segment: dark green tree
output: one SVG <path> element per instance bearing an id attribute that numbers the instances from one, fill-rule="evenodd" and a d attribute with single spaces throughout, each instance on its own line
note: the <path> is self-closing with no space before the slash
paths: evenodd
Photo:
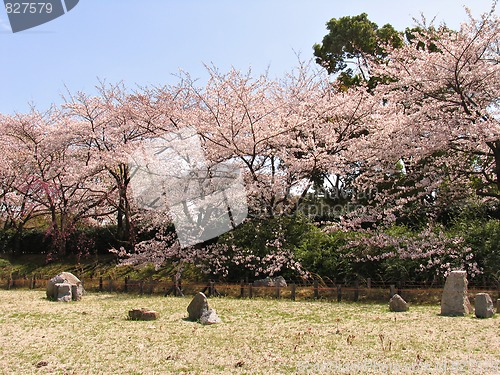
<path id="1" fill-rule="evenodd" d="M 382 78 L 370 76 L 370 59 L 381 59 L 386 57 L 386 45 L 397 48 L 403 45 L 404 36 L 388 23 L 379 29 L 377 24 L 369 20 L 366 12 L 356 16 L 348 16 L 337 19 L 333 17 L 326 25 L 329 32 L 323 39 L 322 43 L 313 45 L 316 62 L 327 70 L 329 74 L 338 74 L 338 82 L 342 87 L 346 88 L 366 82 L 372 87 Z"/>

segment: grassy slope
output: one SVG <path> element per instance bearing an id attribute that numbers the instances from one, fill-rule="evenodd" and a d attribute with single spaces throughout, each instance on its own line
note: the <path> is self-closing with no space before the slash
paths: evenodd
<path id="1" fill-rule="evenodd" d="M 321 374 L 434 374 L 500 374 L 500 318 L 481 320 L 471 317 L 454 318 L 438 316 L 439 306 L 413 306 L 408 313 L 390 313 L 386 305 L 266 300 L 210 299 L 210 305 L 216 309 L 225 323 L 213 326 L 206 326 L 184 320 L 189 298 L 142 297 L 112 294 L 88 294 L 82 301 L 66 304 L 46 301 L 43 291 L 0 291 L 0 373 L 9 374 L 266 374 L 294 374 L 298 373 Z M 159 320 L 151 322 L 128 321 L 126 312 L 133 307 L 145 307 L 157 310 L 161 315 Z"/>
<path id="2" fill-rule="evenodd" d="M 26 276 L 30 277 L 34 274 L 38 277 L 50 278 L 63 271 L 71 272 L 80 277 L 86 279 L 99 276 L 117 278 L 122 278 L 126 276 L 135 279 L 145 279 L 149 278 L 158 279 L 169 279 L 174 272 L 173 266 L 160 269 L 162 270 L 155 271 L 154 267 L 149 265 L 140 268 L 136 268 L 128 266 L 117 266 L 116 256 L 110 255 L 82 259 L 78 261 L 72 256 L 60 261 L 47 263 L 45 255 L 24 255 L 13 258 L 5 256 L 0 256 L 0 277 L 7 278 L 10 274 Z"/>

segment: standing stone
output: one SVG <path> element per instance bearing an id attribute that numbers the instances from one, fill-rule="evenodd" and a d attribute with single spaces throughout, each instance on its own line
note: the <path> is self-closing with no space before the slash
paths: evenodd
<path id="1" fill-rule="evenodd" d="M 468 297 L 467 284 L 468 286 L 466 271 L 452 271 L 448 276 L 445 283 L 441 301 L 441 315 L 450 316 L 462 316 L 470 314 L 472 309 Z"/>
<path id="2" fill-rule="evenodd" d="M 494 309 L 493 302 L 489 294 L 485 293 L 478 293 L 475 298 L 475 316 L 478 318 L 491 318 L 494 314 Z"/>
<path id="3" fill-rule="evenodd" d="M 404 312 L 409 310 L 409 307 L 406 301 L 398 294 L 394 294 L 392 298 L 390 299 L 389 303 L 389 307 L 390 311 L 397 312 Z"/>
<path id="4" fill-rule="evenodd" d="M 207 325 L 212 324 L 216 324 L 221 322 L 221 320 L 214 309 L 210 309 L 208 305 L 208 301 L 204 293 L 198 292 L 194 297 L 190 304 L 188 305 L 187 310 L 189 315 L 189 319 L 194 321 L 199 320 L 201 324 Z"/>
<path id="5" fill-rule="evenodd" d="M 190 304 L 188 305 L 187 310 L 189 314 L 189 319 L 192 320 L 199 320 L 203 314 L 204 312 L 208 310 L 208 303 L 207 298 L 204 293 L 200 292 L 194 296 L 194 297 Z"/>

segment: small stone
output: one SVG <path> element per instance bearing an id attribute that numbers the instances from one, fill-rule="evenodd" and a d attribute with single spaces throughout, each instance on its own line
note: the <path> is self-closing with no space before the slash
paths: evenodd
<path id="1" fill-rule="evenodd" d="M 409 310 L 409 307 L 407 303 L 399 294 L 395 294 L 390 300 L 389 303 L 389 307 L 390 311 L 395 312 L 404 312 Z"/>
<path id="2" fill-rule="evenodd" d="M 478 293 L 475 297 L 475 316 L 478 318 L 491 318 L 494 314 L 494 309 L 493 302 L 489 294 L 485 293 Z"/>
<path id="3" fill-rule="evenodd" d="M 155 311 L 144 308 L 139 308 L 141 309 L 134 309 L 130 310 L 128 314 L 130 319 L 133 320 L 139 320 L 146 321 L 155 320 L 159 318 L 159 313 Z"/>
<path id="4" fill-rule="evenodd" d="M 37 362 L 35 366 L 36 368 L 40 368 L 46 366 L 48 366 L 48 362 L 46 361 L 40 361 L 38 362 Z"/>
<path id="5" fill-rule="evenodd" d="M 214 309 L 209 309 L 204 312 L 200 318 L 200 323 L 204 325 L 209 325 L 221 323 L 221 320 Z"/>
<path id="6" fill-rule="evenodd" d="M 468 283 L 465 271 L 452 271 L 447 277 L 444 288 L 441 301 L 441 315 L 450 316 L 463 316 L 471 313 L 472 309 L 468 297 L 467 287 Z"/>

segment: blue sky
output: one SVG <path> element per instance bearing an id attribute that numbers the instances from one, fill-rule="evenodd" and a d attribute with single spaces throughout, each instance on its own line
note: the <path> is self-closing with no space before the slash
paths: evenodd
<path id="1" fill-rule="evenodd" d="M 326 32 L 325 24 L 329 19 L 366 12 L 370 19 L 381 25 L 389 23 L 401 30 L 413 24 L 412 18 L 424 13 L 428 19 L 436 18 L 437 22 L 444 22 L 455 29 L 467 18 L 463 5 L 470 7 L 475 15 L 490 10 L 491 0 L 254 0 L 80 0 L 79 4 L 65 15 L 36 28 L 12 34 L 4 7 L 0 8 L 0 114 L 28 111 L 30 101 L 43 111 L 53 103 L 60 104 L 67 87 L 71 92 L 82 91 L 92 93 L 101 79 L 111 83 L 122 81 L 130 88 L 147 85 L 162 85 L 176 82 L 175 74 L 181 69 L 188 72 L 194 77 L 204 79 L 206 75 L 204 64 L 214 64 L 223 70 L 233 67 L 246 71 L 250 66 L 257 75 L 268 69 L 272 76 L 280 76 L 297 64 L 297 53 L 305 60 L 312 58 L 312 45 L 321 41 Z"/>

